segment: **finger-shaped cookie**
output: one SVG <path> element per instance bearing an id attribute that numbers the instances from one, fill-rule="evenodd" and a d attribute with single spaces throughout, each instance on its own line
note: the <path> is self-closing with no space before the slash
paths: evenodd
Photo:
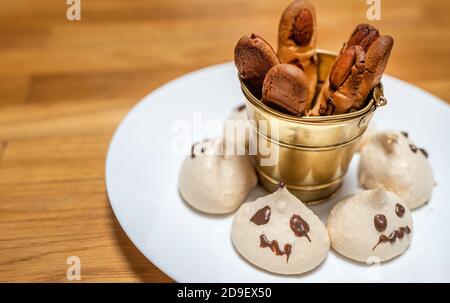
<path id="1" fill-rule="evenodd" d="M 346 113 L 352 109 L 356 95 L 363 79 L 365 59 L 365 53 L 362 47 L 357 45 L 345 49 L 341 55 L 339 55 L 331 70 L 327 81 L 324 85 L 321 92 L 318 97 L 315 106 L 306 114 L 310 116 L 329 115 Z"/>
<path id="2" fill-rule="evenodd" d="M 311 106 L 311 102 L 308 98 L 308 80 L 302 69 L 295 65 L 291 64 L 280 64 L 271 68 L 267 74 L 263 86 L 263 92 L 262 101 L 268 105 L 287 112 L 291 114 L 302 116 Z"/>
<path id="3" fill-rule="evenodd" d="M 361 94 L 358 95 L 358 89 L 353 86 L 357 84 L 361 86 L 363 75 L 360 73 L 354 73 L 355 77 L 353 81 L 347 83 L 352 85 L 341 88 L 341 92 L 336 92 L 349 76 L 355 57 L 354 47 L 360 46 L 363 52 L 367 52 L 370 47 L 379 37 L 379 31 L 374 27 L 368 24 L 358 24 L 355 28 L 347 41 L 342 48 L 340 53 L 330 72 L 326 82 L 324 83 L 313 108 L 306 114 L 313 116 L 337 114 L 341 112 L 335 108 L 335 103 L 331 96 L 335 93 L 336 102 L 341 104 L 341 110 L 349 110 L 355 107 L 349 104 L 353 102 L 357 103 L 356 108 L 361 108 L 361 97 L 356 101 L 354 100 L 357 96 L 362 96 L 365 89 L 360 90 Z M 361 59 L 361 50 L 359 50 L 360 56 Z"/>
<path id="4" fill-rule="evenodd" d="M 359 45 L 363 48 L 365 52 L 367 52 L 374 41 L 378 39 L 379 35 L 379 30 L 374 27 L 368 24 L 359 24 L 354 30 L 348 41 L 345 45 L 344 49 L 355 45 Z"/>
<path id="5" fill-rule="evenodd" d="M 376 41 L 372 43 L 366 55 L 365 63 L 364 68 L 365 68 L 363 78 L 355 99 L 353 107 L 356 109 L 359 109 L 365 106 L 367 97 L 371 90 L 380 83 L 381 78 L 385 69 L 393 46 L 393 38 L 390 36 L 380 36 Z"/>
<path id="6" fill-rule="evenodd" d="M 250 37 L 244 35 L 238 42 L 234 51 L 234 60 L 240 76 L 254 95 L 256 97 L 260 100 L 262 93 L 262 87 L 266 73 L 275 65 L 280 63 L 273 48 L 263 38 L 253 33 Z"/>
<path id="7" fill-rule="evenodd" d="M 377 39 L 372 45 L 367 53 L 365 67 L 368 72 L 374 74 L 373 80 L 371 84 L 371 89 L 380 83 L 381 78 L 384 71 L 386 67 L 394 42 L 393 37 L 386 35 Z"/>
<path id="8" fill-rule="evenodd" d="M 307 115 L 312 116 L 336 114 L 345 113 L 351 111 L 356 111 L 365 107 L 367 103 L 367 98 L 369 94 L 380 82 L 383 73 L 386 67 L 393 45 L 393 38 L 389 36 L 380 36 L 378 30 L 374 27 L 367 24 L 360 24 L 356 28 L 342 50 L 331 70 L 329 75 L 320 92 L 313 109 L 307 112 Z M 353 63 L 352 73 L 349 73 L 349 66 Z M 354 57 L 356 48 L 358 56 Z M 360 58 L 355 61 L 351 58 Z"/>
<path id="9" fill-rule="evenodd" d="M 316 45 L 316 16 L 314 7 L 307 0 L 296 0 L 289 5 L 284 11 L 280 20 L 278 38 L 278 49 L 277 53 L 281 63 L 288 63 L 295 62 L 300 63 L 308 79 L 309 95 L 308 100 L 312 100 L 314 96 L 317 83 L 317 68 Z"/>

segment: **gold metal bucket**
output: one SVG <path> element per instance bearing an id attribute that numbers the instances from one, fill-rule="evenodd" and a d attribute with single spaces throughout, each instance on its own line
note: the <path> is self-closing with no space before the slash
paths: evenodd
<path id="1" fill-rule="evenodd" d="M 255 162 L 261 185 L 272 192 L 276 190 L 279 182 L 283 182 L 291 192 L 304 202 L 309 204 L 318 203 L 335 193 L 342 183 L 355 150 L 377 107 L 386 104 L 381 84 L 373 90 L 368 103 L 366 107 L 356 112 L 338 115 L 313 117 L 297 117 L 279 112 L 267 106 L 253 96 L 244 83 L 241 80 L 241 88 L 246 98 L 246 107 L 249 118 L 255 122 L 258 140 L 264 140 L 267 146 L 274 144 L 278 146 L 278 160 L 275 165 L 267 166 L 261 165 L 261 160 L 265 157 L 261 150 L 258 142 Z M 322 50 L 317 51 L 319 65 L 318 88 L 324 83 L 337 56 L 335 53 Z M 272 135 L 271 126 L 274 121 L 278 126 L 276 137 Z M 267 128 L 260 128 L 260 121 L 266 122 Z"/>

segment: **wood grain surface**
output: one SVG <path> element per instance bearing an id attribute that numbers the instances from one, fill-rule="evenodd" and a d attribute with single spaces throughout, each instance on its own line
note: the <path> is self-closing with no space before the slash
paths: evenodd
<path id="1" fill-rule="evenodd" d="M 234 44 L 242 35 L 257 32 L 275 45 L 279 15 L 290 0 L 226 0 L 221 1 L 199 0 L 81 0 L 81 21 L 66 20 L 66 1 L 42 0 L 0 1 L 0 281 L 66 281 L 67 257 L 78 256 L 81 261 L 81 281 L 135 281 L 164 282 L 172 280 L 155 267 L 137 250 L 126 236 L 112 213 L 105 188 L 104 175 L 105 156 L 113 132 L 126 113 L 145 95 L 160 85 L 185 73 L 206 66 L 232 60 Z M 450 0 L 405 0 L 401 1 L 381 0 L 381 20 L 370 22 L 395 38 L 395 46 L 386 72 L 423 88 L 449 102 L 450 98 L 450 17 Z M 318 47 L 337 51 L 357 23 L 366 22 L 366 0 L 328 1 L 311 0 L 315 5 L 318 17 Z"/>

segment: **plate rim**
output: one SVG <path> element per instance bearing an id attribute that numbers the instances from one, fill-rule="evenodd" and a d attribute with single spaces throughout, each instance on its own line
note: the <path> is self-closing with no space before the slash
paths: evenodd
<path id="1" fill-rule="evenodd" d="M 119 135 L 125 124 L 136 111 L 147 102 L 150 97 L 167 87 L 174 84 L 174 83 L 204 72 L 210 70 L 221 68 L 226 68 L 234 63 L 231 61 L 221 63 L 207 66 L 191 71 L 176 78 L 172 79 L 165 83 L 150 91 L 130 108 L 116 127 L 108 145 L 105 160 L 105 187 L 108 200 L 114 215 L 120 226 L 132 243 L 147 260 L 157 268 L 176 282 L 183 280 L 178 275 L 152 255 L 151 252 L 143 248 L 141 243 L 137 241 L 129 230 L 127 230 L 126 225 L 114 204 L 112 193 L 113 193 L 109 171 L 111 170 L 112 152 L 113 146 L 115 145 Z M 450 110 L 449 104 L 438 96 L 436 96 L 420 87 L 395 77 L 384 74 L 383 78 L 397 83 L 412 89 L 420 91 L 429 97 L 437 100 L 449 110 Z"/>

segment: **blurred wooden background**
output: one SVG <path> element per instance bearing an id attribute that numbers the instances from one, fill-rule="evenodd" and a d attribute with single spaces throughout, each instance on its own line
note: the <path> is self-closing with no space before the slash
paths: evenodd
<path id="1" fill-rule="evenodd" d="M 257 32 L 275 45 L 279 15 L 290 1 L 256 0 L 109 0 L 81 1 L 81 21 L 67 21 L 65 1 L 43 0 L 0 1 L 0 281 L 66 281 L 67 257 L 73 255 L 81 257 L 81 281 L 172 281 L 149 262 L 133 245 L 119 226 L 110 208 L 104 184 L 105 155 L 112 135 L 119 122 L 138 100 L 160 85 L 185 73 L 206 66 L 231 60 L 235 43 L 242 35 Z M 387 73 L 417 85 L 446 100 L 450 101 L 450 17 L 450 1 L 382 0 L 382 21 L 371 22 L 383 32 L 394 36 L 395 42 Z M 315 4 L 318 17 L 319 47 L 337 51 L 357 23 L 366 22 L 366 0 L 327 1 L 311 0 Z"/>

